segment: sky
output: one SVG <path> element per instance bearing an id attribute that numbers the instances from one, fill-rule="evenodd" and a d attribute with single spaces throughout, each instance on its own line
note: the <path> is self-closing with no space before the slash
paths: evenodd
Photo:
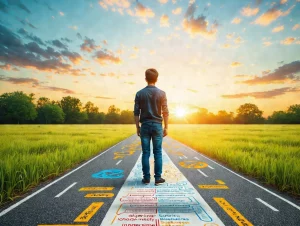
<path id="1" fill-rule="evenodd" d="M 166 92 L 170 113 L 180 106 L 190 112 L 205 108 L 214 113 L 223 110 L 235 112 L 238 107 L 246 102 L 256 104 L 268 117 L 273 111 L 286 110 L 291 104 L 300 104 L 300 0 L 245 0 L 241 1 L 233 0 L 120 0 L 51 0 L 0 0 L 0 93 L 19 91 L 36 94 L 36 98 L 44 96 L 56 101 L 69 95 L 80 99 L 84 105 L 89 100 L 99 107 L 100 111 L 106 112 L 109 106 L 114 104 L 122 110 L 133 110 L 135 93 L 146 86 L 145 77 L 145 69 L 156 68 L 159 74 L 156 86 Z"/>

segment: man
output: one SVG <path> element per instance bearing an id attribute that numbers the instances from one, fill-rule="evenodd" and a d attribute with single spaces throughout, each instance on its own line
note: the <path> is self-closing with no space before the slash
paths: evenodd
<path id="1" fill-rule="evenodd" d="M 168 119 L 169 113 L 167 103 L 166 93 L 155 86 L 156 81 L 157 83 L 158 74 L 157 70 L 151 68 L 145 71 L 145 79 L 148 84 L 146 87 L 137 92 L 135 97 L 134 112 L 135 120 L 137 131 L 137 135 L 140 136 L 142 147 L 142 163 L 143 177 L 142 182 L 149 185 L 151 176 L 150 173 L 149 156 L 150 158 L 150 142 L 152 138 L 154 161 L 154 171 L 155 185 L 159 185 L 164 183 L 166 180 L 161 177 L 162 171 L 162 142 L 163 138 L 168 134 Z M 162 121 L 164 121 L 164 130 L 162 127 Z M 141 127 L 139 126 L 139 122 L 141 123 Z"/>

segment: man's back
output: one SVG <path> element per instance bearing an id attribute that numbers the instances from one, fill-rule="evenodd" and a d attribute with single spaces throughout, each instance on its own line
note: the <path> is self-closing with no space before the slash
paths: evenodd
<path id="1" fill-rule="evenodd" d="M 136 94 L 135 98 L 134 115 L 140 115 L 140 121 L 141 123 L 148 122 L 157 122 L 162 123 L 163 119 L 162 115 L 163 113 L 163 116 L 167 116 L 169 112 L 168 111 L 166 93 L 155 86 L 153 85 L 149 85 L 144 88 L 138 91 Z"/>

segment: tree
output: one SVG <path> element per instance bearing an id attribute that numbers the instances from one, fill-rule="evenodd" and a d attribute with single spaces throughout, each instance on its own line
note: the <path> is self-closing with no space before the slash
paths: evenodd
<path id="1" fill-rule="evenodd" d="M 131 124 L 135 122 L 134 120 L 134 116 L 132 111 L 128 110 L 124 110 L 122 111 L 121 112 L 119 121 L 121 122 L 119 123 L 126 124 Z"/>
<path id="2" fill-rule="evenodd" d="M 50 124 L 51 123 L 63 123 L 65 115 L 62 109 L 57 105 L 48 103 L 42 106 L 38 109 L 38 116 L 40 123 Z"/>
<path id="3" fill-rule="evenodd" d="M 237 123 L 248 124 L 255 124 L 262 123 L 264 122 L 264 118 L 262 117 L 263 111 L 259 110 L 259 109 L 255 104 L 248 103 L 241 105 L 237 110 L 237 114 L 236 119 L 235 119 Z"/>
<path id="4" fill-rule="evenodd" d="M 228 113 L 224 110 L 220 110 L 216 116 L 216 123 L 221 124 L 228 124 L 233 123 L 234 115 L 234 113 L 232 112 Z"/>
<path id="5" fill-rule="evenodd" d="M 272 123 L 277 124 L 282 124 L 289 123 L 290 121 L 290 120 L 287 113 L 283 111 L 274 111 L 272 115 L 268 117 L 268 122 L 274 124 Z"/>
<path id="6" fill-rule="evenodd" d="M 105 119 L 105 123 L 111 124 L 115 124 L 119 123 L 120 114 L 118 113 L 120 113 L 120 109 L 115 107 L 115 105 L 111 105 L 108 109 L 108 113 L 106 115 Z"/>
<path id="7" fill-rule="evenodd" d="M 85 105 L 85 107 L 84 108 L 88 116 L 87 124 L 88 123 L 101 123 L 103 122 L 102 115 L 99 115 L 99 108 L 95 106 L 93 102 L 88 101 Z"/>
<path id="8" fill-rule="evenodd" d="M 82 108 L 82 104 L 80 100 L 77 98 L 69 96 L 65 97 L 64 96 L 60 102 L 60 105 L 63 110 L 63 111 L 65 114 L 65 123 L 81 123 L 88 119 L 88 116 L 86 112 L 81 112 Z"/>
<path id="9" fill-rule="evenodd" d="M 51 103 L 49 98 L 45 97 L 40 97 L 37 102 L 37 108 L 40 108 L 46 104 L 47 104 Z"/>
<path id="10" fill-rule="evenodd" d="M 287 113 L 287 114 L 289 118 L 289 122 L 294 124 L 299 123 L 300 123 L 300 104 L 295 104 L 297 105 L 292 105 L 288 108 Z"/>
<path id="11" fill-rule="evenodd" d="M 29 94 L 31 95 L 27 95 L 21 91 L 17 91 L 15 92 L 9 93 L 5 93 L 0 96 L 0 117 L 1 123 L 23 123 L 27 121 L 33 120 L 37 117 L 37 113 L 35 107 L 36 106 L 32 103 L 33 101 L 33 96 L 35 95 Z"/>

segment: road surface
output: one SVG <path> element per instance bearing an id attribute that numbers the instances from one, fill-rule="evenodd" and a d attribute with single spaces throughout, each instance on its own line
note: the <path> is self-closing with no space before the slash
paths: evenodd
<path id="1" fill-rule="evenodd" d="M 165 137 L 163 143 L 163 175 L 167 183 L 159 186 L 154 186 L 154 178 L 148 186 L 141 183 L 142 176 L 141 163 L 141 148 L 139 136 L 134 135 L 110 148 L 53 181 L 41 185 L 22 198 L 0 209 L 0 226 L 54 225 L 107 226 L 111 225 L 120 226 L 185 226 L 260 225 L 280 225 L 295 226 L 300 225 L 300 207 L 298 201 L 286 195 L 269 188 L 265 188 L 262 184 L 236 173 L 179 142 L 169 137 Z M 153 155 L 151 155 L 151 168 L 153 171 Z"/>

